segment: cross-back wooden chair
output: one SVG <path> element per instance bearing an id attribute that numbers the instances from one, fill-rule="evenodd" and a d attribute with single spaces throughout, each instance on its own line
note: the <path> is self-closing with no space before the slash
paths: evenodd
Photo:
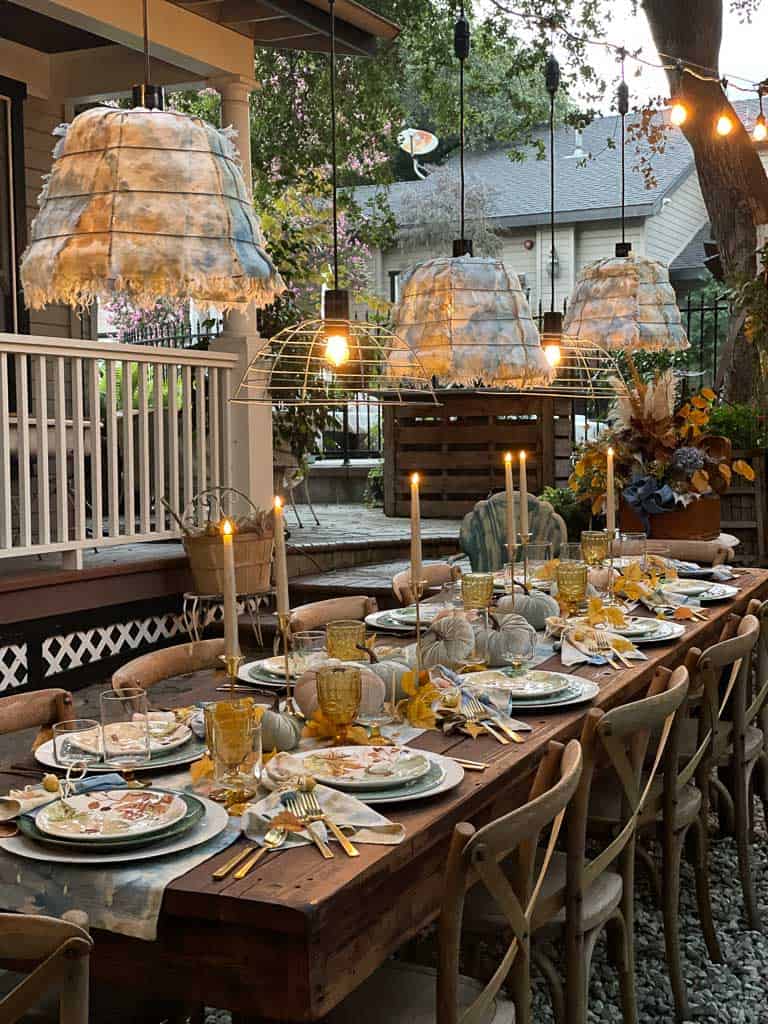
<path id="1" fill-rule="evenodd" d="M 221 668 L 225 645 L 224 638 L 215 638 L 197 642 L 178 645 L 151 652 L 128 662 L 115 671 L 112 677 L 112 688 L 117 692 L 138 687 L 146 690 L 162 680 L 206 669 Z"/>
<path id="2" fill-rule="evenodd" d="M 461 571 L 457 565 L 446 562 L 430 563 L 422 565 L 422 579 L 427 583 L 429 588 L 436 588 L 460 579 Z M 394 575 L 392 579 L 392 588 L 395 596 L 401 605 L 407 606 L 414 602 L 414 596 L 411 585 L 411 570 L 408 568 Z"/>
<path id="3" fill-rule="evenodd" d="M 477 830 L 469 823 L 459 823 L 454 829 L 447 859 L 438 929 L 439 955 L 437 971 L 399 963 L 387 963 L 327 1017 L 327 1024 L 395 1024 L 407 1020 L 411 1024 L 530 1024 L 529 949 L 531 922 L 560 830 L 565 810 L 579 783 L 582 764 L 580 745 L 574 739 L 566 747 L 552 742 L 540 763 L 527 803 Z M 478 882 L 501 911 L 512 935 L 497 969 L 486 985 L 459 973 L 463 913 L 467 889 Z M 515 856 L 518 869 L 511 882 L 498 864 L 508 856 Z M 534 857 L 540 835 L 551 824 L 547 847 L 539 861 Z M 512 981 L 512 1001 L 501 993 L 508 976 Z"/>
<path id="4" fill-rule="evenodd" d="M 47 689 L 34 692 L 15 694 L 0 698 L 0 735 L 8 734 L 38 727 L 39 731 L 32 745 L 32 751 L 52 737 L 52 726 L 58 722 L 73 720 L 76 716 L 72 694 L 62 689 Z"/>
<path id="5" fill-rule="evenodd" d="M 760 708 L 757 719 L 759 726 L 763 733 L 763 748 L 756 766 L 759 770 L 758 778 L 759 794 L 763 805 L 764 817 L 768 822 L 768 694 L 766 690 L 768 686 L 768 601 L 761 602 L 754 598 L 747 607 L 747 613 L 755 616 L 760 624 L 760 634 L 753 656 L 752 695 L 751 705 L 758 701 Z"/>
<path id="6" fill-rule="evenodd" d="M 292 610 L 289 623 L 291 634 L 298 631 L 319 629 L 327 625 L 331 621 L 343 619 L 356 620 L 364 620 L 366 616 L 376 611 L 378 607 L 375 598 L 355 595 L 309 603 Z"/>
<path id="7" fill-rule="evenodd" d="M 645 697 L 605 713 L 595 707 L 588 712 L 582 731 L 583 768 L 579 787 L 567 810 L 566 850 L 554 854 L 532 921 L 531 959 L 545 977 L 550 991 L 556 1021 L 571 1024 L 585 1024 L 588 1010 L 588 982 L 594 945 L 604 929 L 609 930 L 611 955 L 619 973 L 624 1024 L 637 1024 L 635 985 L 633 919 L 635 830 L 656 780 L 676 715 L 685 698 L 688 686 L 688 673 L 656 673 Z M 598 767 L 606 773 L 621 796 L 619 819 L 607 842 L 589 859 L 586 852 L 587 828 L 593 781 Z M 472 927 L 486 933 L 507 927 L 505 921 L 480 898 L 470 910 Z M 551 949 L 560 948 L 565 976 L 565 987 Z M 643 773 L 645 756 L 651 755 L 651 771 Z"/>
<path id="8" fill-rule="evenodd" d="M 637 859 L 649 868 L 663 916 L 666 955 L 677 1020 L 682 1022 L 690 1016 L 681 965 L 678 918 L 679 908 L 681 860 L 689 831 L 695 843 L 694 873 L 699 916 L 710 959 L 718 963 L 722 960 L 713 922 L 709 885 L 708 840 L 708 822 L 703 810 L 702 791 L 695 785 L 712 742 L 713 729 L 708 719 L 694 747 L 684 758 L 681 754 L 681 736 L 690 717 L 691 703 L 687 700 L 673 720 L 664 752 L 663 773 L 658 775 L 650 789 L 637 822 L 638 834 Z M 588 830 L 592 833 L 615 829 L 621 817 L 621 796 L 612 779 L 597 780 L 593 786 L 590 803 Z M 667 676 L 667 689 L 673 689 L 689 677 L 688 667 L 684 665 L 675 669 L 659 668 L 656 676 Z M 659 838 L 662 854 L 660 880 L 653 859 L 642 843 L 646 833 Z M 694 666 L 702 653 L 693 647 L 689 653 Z M 647 781 L 647 772 L 643 772 L 643 783 Z"/>
<path id="9" fill-rule="evenodd" d="M 76 923 L 49 917 L 20 914 L 0 914 L 0 966 L 24 976 L 11 990 L 0 995 L 0 1024 L 15 1024 L 40 1005 L 40 1000 L 57 994 L 59 1002 L 58 1024 L 88 1024 L 89 1010 L 89 959 L 93 943 L 87 931 Z"/>

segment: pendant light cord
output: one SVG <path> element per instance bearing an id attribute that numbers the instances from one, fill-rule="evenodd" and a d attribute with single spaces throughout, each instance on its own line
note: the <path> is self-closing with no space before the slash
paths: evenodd
<path id="1" fill-rule="evenodd" d="M 330 26 L 330 97 L 331 131 L 332 190 L 333 244 L 333 265 L 334 289 L 339 290 L 338 228 L 337 213 L 337 154 L 336 131 L 336 48 L 335 15 L 335 0 L 329 0 Z"/>
<path id="2" fill-rule="evenodd" d="M 462 243 L 466 241 L 465 218 L 465 85 L 464 64 L 469 54 L 470 48 L 470 31 L 464 8 L 462 3 L 459 17 L 455 24 L 454 31 L 454 52 L 459 61 L 459 100 L 460 146 L 459 162 L 460 178 L 460 236 Z"/>
<path id="3" fill-rule="evenodd" d="M 553 53 L 550 53 L 545 66 L 545 86 L 550 98 L 549 127 L 550 183 L 550 241 L 551 245 L 550 260 L 551 291 L 550 312 L 555 313 L 555 297 L 556 293 L 555 280 L 555 99 L 560 83 L 560 69 L 559 64 Z"/>
<path id="4" fill-rule="evenodd" d="M 622 48 L 620 52 L 621 60 L 621 79 L 618 89 L 618 108 L 620 116 L 620 150 L 621 186 L 620 191 L 621 213 L 621 241 L 623 247 L 626 243 L 625 222 L 625 196 L 626 192 L 625 171 L 625 120 L 629 107 L 629 93 L 625 78 L 625 64 L 626 52 Z"/>
<path id="5" fill-rule="evenodd" d="M 145 75 L 145 85 L 149 84 L 151 80 L 150 56 L 149 43 L 148 16 L 148 0 L 143 0 L 142 12 L 143 20 L 143 39 L 144 53 Z"/>

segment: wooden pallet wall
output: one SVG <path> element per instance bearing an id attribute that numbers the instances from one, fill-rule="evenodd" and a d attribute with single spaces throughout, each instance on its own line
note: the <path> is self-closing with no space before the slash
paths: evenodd
<path id="1" fill-rule="evenodd" d="M 737 474 L 733 474 L 731 487 L 721 496 L 721 530 L 739 538 L 740 544 L 735 550 L 735 560 L 737 564 L 764 566 L 768 558 L 768 483 L 766 473 L 766 452 L 760 449 L 744 451 L 733 450 L 732 460 L 742 459 L 751 465 L 756 474 L 755 481 L 751 483 Z"/>
<path id="2" fill-rule="evenodd" d="M 490 396 L 477 391 L 439 391 L 440 406 L 435 408 L 420 406 L 384 407 L 384 507 L 386 515 L 403 516 L 409 513 L 409 477 L 416 470 L 422 478 L 421 505 L 423 517 L 459 517 L 472 509 L 477 501 L 504 487 L 503 455 L 508 449 L 515 453 L 515 480 L 519 477 L 517 453 L 523 449 L 527 451 L 529 491 L 536 495 L 546 485 L 564 486 L 570 469 L 571 441 L 571 404 L 568 400 L 517 396 Z"/>

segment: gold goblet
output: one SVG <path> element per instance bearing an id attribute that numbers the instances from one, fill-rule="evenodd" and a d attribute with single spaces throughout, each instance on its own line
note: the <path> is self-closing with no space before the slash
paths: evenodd
<path id="1" fill-rule="evenodd" d="M 260 744 L 260 726 L 254 714 L 254 702 L 252 698 L 243 698 L 207 704 L 204 709 L 206 740 L 213 763 L 215 780 L 225 785 L 241 785 L 244 777 L 254 775 L 254 742 L 258 735 Z"/>
<path id="2" fill-rule="evenodd" d="M 590 531 L 589 530 L 581 532 L 581 545 L 583 557 L 588 566 L 599 566 L 608 558 L 609 552 L 609 539 L 607 531 Z"/>
<path id="3" fill-rule="evenodd" d="M 568 615 L 575 615 L 585 606 L 588 570 L 586 563 L 580 562 L 560 562 L 556 570 L 557 596 L 561 609 Z"/>
<path id="4" fill-rule="evenodd" d="M 318 669 L 316 686 L 319 706 L 323 716 L 334 726 L 334 744 L 343 745 L 348 741 L 348 730 L 355 720 L 360 708 L 362 689 L 360 669 L 356 667 L 326 666 Z"/>
<path id="5" fill-rule="evenodd" d="M 365 635 L 366 631 L 364 622 L 353 620 L 336 620 L 328 623 L 326 630 L 326 648 L 329 657 L 344 661 L 359 661 L 365 658 L 364 650 L 360 649 L 365 647 Z"/>
<path id="6" fill-rule="evenodd" d="M 461 591 L 464 608 L 468 610 L 473 609 L 479 610 L 488 608 L 493 594 L 494 582 L 494 573 L 465 573 L 461 579 Z"/>

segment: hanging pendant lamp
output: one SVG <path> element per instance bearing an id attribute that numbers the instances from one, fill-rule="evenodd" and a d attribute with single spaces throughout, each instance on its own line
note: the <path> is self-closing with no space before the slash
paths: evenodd
<path id="1" fill-rule="evenodd" d="M 81 308 L 123 292 L 134 306 L 150 309 L 159 297 L 190 299 L 220 310 L 271 303 L 285 288 L 267 250 L 230 130 L 219 131 L 199 118 L 164 110 L 163 89 L 151 84 L 147 6 L 144 0 L 145 83 L 133 89 L 133 110 L 99 107 L 87 110 L 56 132 L 62 136 L 55 149 L 52 170 L 39 199 L 39 211 L 31 226 L 31 241 L 21 261 L 21 278 L 27 304 L 36 309 L 50 303 L 63 303 Z"/>
<path id="2" fill-rule="evenodd" d="M 395 330 L 408 344 L 416 361 L 443 385 L 479 385 L 493 389 L 528 389 L 549 384 L 555 372 L 542 350 L 539 333 L 517 276 L 506 268 L 502 260 L 472 256 L 472 241 L 465 238 L 465 184 L 464 65 L 470 50 L 469 24 L 463 9 L 454 29 L 454 51 L 459 63 L 460 127 L 460 239 L 453 242 L 453 257 L 440 257 L 417 264 L 402 276 L 400 299 L 394 311 Z M 392 364 L 393 373 L 401 372 Z"/>
<path id="3" fill-rule="evenodd" d="M 322 316 L 283 329 L 268 340 L 247 368 L 232 398 L 233 402 L 276 406 L 280 408 L 334 406 L 364 399 L 370 405 L 439 404 L 429 376 L 407 345 L 394 331 L 375 323 L 350 319 L 350 291 L 340 287 L 337 195 L 336 111 L 336 57 L 335 0 L 329 0 L 330 34 L 330 96 L 333 240 L 333 288 L 325 291 Z"/>
<path id="4" fill-rule="evenodd" d="M 639 351 L 647 350 L 683 351 L 690 347 L 666 266 L 658 261 L 635 255 L 626 239 L 625 220 L 625 119 L 629 109 L 629 93 L 624 77 L 624 60 L 622 55 L 622 75 L 618 90 L 618 106 L 621 127 L 620 150 L 621 184 L 621 242 L 616 244 L 615 257 L 596 261 L 583 267 L 568 304 L 562 331 L 579 343 L 596 345 L 609 350 Z"/>

